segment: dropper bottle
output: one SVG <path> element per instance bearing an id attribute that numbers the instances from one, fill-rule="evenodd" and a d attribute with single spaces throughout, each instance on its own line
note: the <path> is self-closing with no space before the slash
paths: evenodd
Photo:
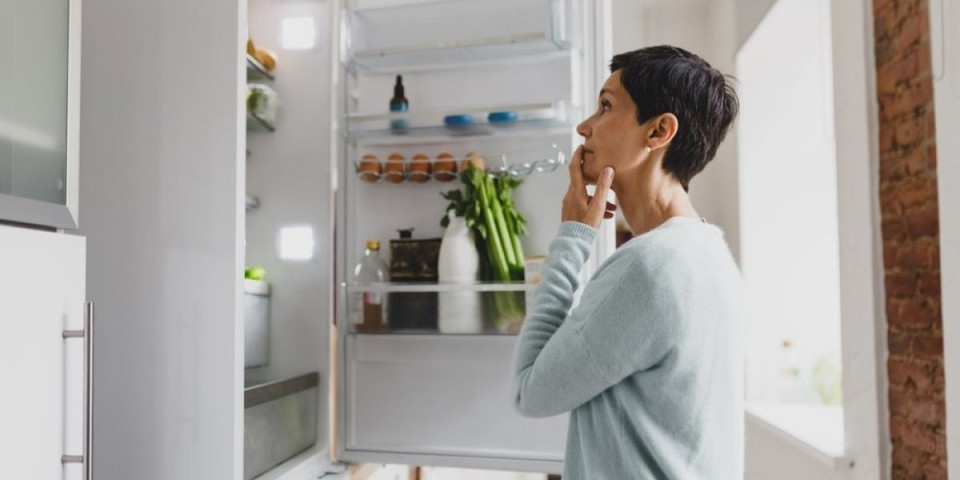
<path id="1" fill-rule="evenodd" d="M 404 88 L 401 75 L 396 75 L 396 83 L 394 87 L 394 94 L 390 101 L 389 106 L 390 112 L 403 112 L 408 111 L 409 105 L 404 93 Z M 407 123 L 406 119 L 400 118 L 399 119 L 391 120 L 390 125 L 391 130 L 395 133 L 404 133 L 407 128 Z"/>

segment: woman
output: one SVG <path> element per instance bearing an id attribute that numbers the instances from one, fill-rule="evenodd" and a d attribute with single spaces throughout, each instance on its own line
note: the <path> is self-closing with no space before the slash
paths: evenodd
<path id="1" fill-rule="evenodd" d="M 687 193 L 690 181 L 714 156 L 738 110 L 738 98 L 724 76 L 699 57 L 676 47 L 659 46 L 616 55 L 611 64 L 611 73 L 600 93 L 597 111 L 577 127 L 585 142 L 575 152 L 570 167 L 570 186 L 563 200 L 562 224 L 542 268 L 542 282 L 535 292 L 514 356 L 514 398 L 517 409 L 526 416 L 541 417 L 570 412 L 563 480 L 686 479 L 743 479 L 743 385 L 746 305 L 741 276 L 719 229 L 700 218 Z M 579 305 L 570 312 L 574 292 L 602 220 L 612 218 L 616 207 L 606 201 L 607 190 L 613 190 L 626 221 L 636 235 L 602 264 L 586 285 Z M 587 196 L 586 184 L 596 184 L 595 196 Z"/>

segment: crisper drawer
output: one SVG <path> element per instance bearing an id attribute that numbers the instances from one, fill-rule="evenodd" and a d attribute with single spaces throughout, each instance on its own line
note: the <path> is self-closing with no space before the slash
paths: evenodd
<path id="1" fill-rule="evenodd" d="M 516 336 L 388 335 L 348 335 L 345 352 L 347 360 L 345 420 L 345 450 L 371 451 L 433 456 L 435 465 L 451 464 L 441 458 L 460 458 L 452 464 L 462 466 L 522 466 L 524 461 L 541 462 L 562 462 L 568 417 L 564 415 L 547 419 L 530 419 L 520 416 L 514 409 L 510 392 L 510 367 Z M 470 458 L 486 461 L 471 463 Z M 498 459 L 511 461 L 498 464 Z"/>

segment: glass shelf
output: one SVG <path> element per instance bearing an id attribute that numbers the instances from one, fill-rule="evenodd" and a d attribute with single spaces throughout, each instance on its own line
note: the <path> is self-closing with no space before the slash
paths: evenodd
<path id="1" fill-rule="evenodd" d="M 247 131 L 264 131 L 275 132 L 275 126 L 264 118 L 252 113 L 247 112 L 246 121 Z"/>
<path id="2" fill-rule="evenodd" d="M 348 333 L 355 334 L 388 334 L 501 335 L 515 335 L 520 331 L 525 315 L 526 299 L 537 284 L 517 282 L 513 283 L 483 283 L 461 284 L 425 283 L 394 283 L 367 285 L 341 284 L 341 288 L 346 296 Z M 372 298 L 381 302 L 379 307 L 366 303 L 364 298 Z"/>
<path id="3" fill-rule="evenodd" d="M 372 284 L 340 283 L 341 288 L 346 289 L 348 293 L 359 293 L 376 292 L 380 293 L 391 292 L 409 293 L 414 292 L 525 292 L 535 289 L 537 284 L 521 282 L 477 282 L 468 284 L 456 283 L 433 283 L 411 282 L 390 282 L 392 283 Z"/>
<path id="4" fill-rule="evenodd" d="M 348 114 L 345 119 L 347 139 L 368 145 L 394 145 L 454 141 L 459 140 L 470 141 L 486 137 L 496 138 L 525 135 L 532 133 L 568 133 L 573 127 L 571 119 L 576 116 L 576 109 L 564 101 L 538 103 L 417 110 L 403 112 L 372 114 Z M 463 127 L 444 127 L 444 117 L 449 115 L 469 115 L 474 123 Z M 500 123 L 492 123 L 487 120 L 489 114 L 496 112 L 516 112 L 516 120 Z M 390 128 L 401 121 L 404 128 Z"/>
<path id="5" fill-rule="evenodd" d="M 424 2 L 390 2 L 350 1 L 344 19 L 346 65 L 367 72 L 402 72 L 448 65 L 453 66 L 572 50 L 577 47 L 580 39 L 569 37 L 568 32 L 579 30 L 571 28 L 573 22 L 579 20 L 579 0 L 447 0 Z"/>
<path id="6" fill-rule="evenodd" d="M 496 60 L 566 51 L 570 49 L 570 45 L 566 43 L 558 43 L 551 39 L 547 32 L 533 32 L 524 34 L 468 40 L 406 47 L 356 51 L 349 63 L 352 67 L 373 73 L 384 72 L 408 72 L 430 67 L 465 65 Z"/>
<path id="7" fill-rule="evenodd" d="M 249 54 L 246 55 L 246 68 L 248 80 L 267 80 L 272 81 L 275 79 L 273 74 L 268 70 L 262 64 Z"/>

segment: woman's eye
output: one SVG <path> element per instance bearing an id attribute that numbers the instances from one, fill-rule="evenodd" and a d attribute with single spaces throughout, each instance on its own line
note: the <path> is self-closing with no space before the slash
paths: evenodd
<path id="1" fill-rule="evenodd" d="M 610 104 L 606 102 L 602 102 L 601 105 L 601 109 L 605 111 L 610 110 Z"/>

